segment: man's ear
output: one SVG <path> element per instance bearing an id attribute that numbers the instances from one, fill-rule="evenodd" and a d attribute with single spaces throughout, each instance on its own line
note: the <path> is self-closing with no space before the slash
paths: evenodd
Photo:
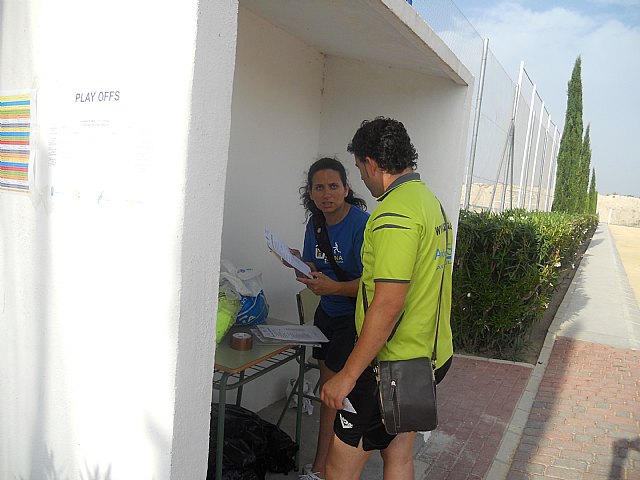
<path id="1" fill-rule="evenodd" d="M 379 169 L 379 167 L 376 161 L 370 157 L 366 156 L 365 155 L 364 161 L 367 166 L 368 166 L 369 170 L 372 174 L 377 172 Z"/>

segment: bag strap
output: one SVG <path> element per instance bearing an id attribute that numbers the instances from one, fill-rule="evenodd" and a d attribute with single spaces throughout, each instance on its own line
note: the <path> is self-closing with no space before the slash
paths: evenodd
<path id="1" fill-rule="evenodd" d="M 449 228 L 447 216 L 441 203 L 440 202 L 440 206 L 445 226 L 445 233 L 446 237 L 445 252 L 445 262 L 443 266 L 443 270 L 441 280 L 439 298 L 437 307 L 436 326 L 435 336 L 434 343 L 434 347 L 431 359 L 434 371 L 436 364 L 437 346 L 441 307 L 443 284 L 444 283 L 445 269 L 447 264 L 448 244 L 448 232 Z"/>
<path id="2" fill-rule="evenodd" d="M 333 249 L 330 244 L 326 222 L 323 214 L 314 214 L 312 218 L 314 226 L 314 231 L 316 240 L 318 247 L 330 263 L 332 268 L 338 279 L 341 282 L 349 281 L 349 276 L 347 272 L 338 265 L 333 254 Z"/>

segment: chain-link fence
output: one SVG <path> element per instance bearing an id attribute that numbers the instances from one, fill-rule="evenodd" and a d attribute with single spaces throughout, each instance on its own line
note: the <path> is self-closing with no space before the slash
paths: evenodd
<path id="1" fill-rule="evenodd" d="M 536 88 L 535 83 L 521 63 L 516 82 L 512 79 L 489 48 L 489 41 L 482 38 L 451 0 L 413 0 L 412 5 L 423 19 L 444 41 L 473 74 L 475 79 L 468 147 L 468 160 L 460 207 L 468 209 L 499 211 L 514 208 L 523 208 L 527 210 L 550 210 L 553 202 L 556 162 L 560 138 L 560 133 Z"/>

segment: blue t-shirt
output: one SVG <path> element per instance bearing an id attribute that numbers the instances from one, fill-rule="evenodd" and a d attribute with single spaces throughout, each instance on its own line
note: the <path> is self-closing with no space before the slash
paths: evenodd
<path id="1" fill-rule="evenodd" d="M 333 253 L 337 264 L 348 273 L 349 280 L 358 279 L 362 274 L 361 252 L 364 230 L 369 214 L 359 208 L 352 205 L 347 215 L 337 224 L 328 226 L 329 243 L 333 246 Z M 303 253 L 303 261 L 308 262 L 313 262 L 318 270 L 334 280 L 338 280 L 331 264 L 317 246 L 312 217 L 306 225 Z M 349 297 L 337 295 L 323 295 L 320 304 L 327 315 L 334 317 L 349 315 L 354 315 L 355 309 L 353 300 Z"/>

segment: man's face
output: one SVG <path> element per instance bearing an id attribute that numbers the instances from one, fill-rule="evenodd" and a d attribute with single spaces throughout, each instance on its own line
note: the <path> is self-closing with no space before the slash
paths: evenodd
<path id="1" fill-rule="evenodd" d="M 360 159 L 357 157 L 355 157 L 355 164 L 358 169 L 360 173 L 361 178 L 367 188 L 375 198 L 384 193 L 378 188 L 377 183 L 378 183 L 375 179 L 371 170 L 370 171 L 369 163 L 371 160 L 364 159 Z"/>

